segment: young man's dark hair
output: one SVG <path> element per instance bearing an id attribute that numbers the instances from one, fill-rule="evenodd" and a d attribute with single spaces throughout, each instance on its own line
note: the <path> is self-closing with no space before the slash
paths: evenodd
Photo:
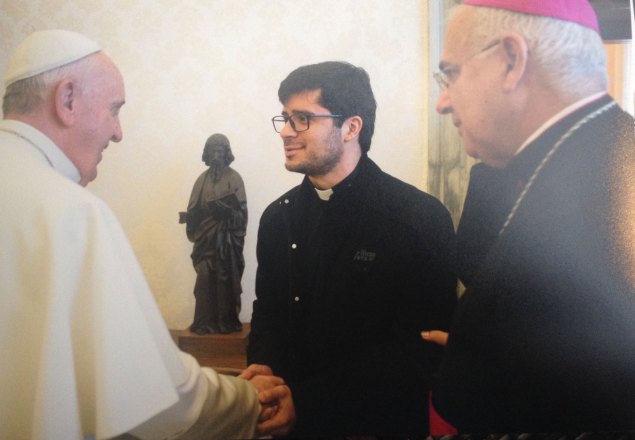
<path id="1" fill-rule="evenodd" d="M 352 116 L 360 116 L 363 121 L 363 126 L 359 137 L 359 141 L 363 154 L 369 151 L 374 130 L 376 109 L 376 103 L 370 83 L 369 75 L 364 69 L 345 62 L 331 61 L 299 67 L 291 72 L 279 87 L 278 94 L 281 103 L 285 104 L 291 96 L 304 91 L 321 90 L 319 104 L 335 114 L 342 115 L 341 119 L 334 119 L 336 126 L 341 127 L 344 120 Z"/>

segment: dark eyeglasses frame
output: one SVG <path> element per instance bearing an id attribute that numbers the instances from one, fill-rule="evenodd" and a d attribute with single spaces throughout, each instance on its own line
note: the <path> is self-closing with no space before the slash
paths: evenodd
<path id="1" fill-rule="evenodd" d="M 327 117 L 330 118 L 339 119 L 343 117 L 342 115 L 330 114 L 320 114 L 300 113 L 296 113 L 291 115 L 278 115 L 271 118 L 274 129 L 277 133 L 281 133 L 282 129 L 278 130 L 275 122 L 282 122 L 286 125 L 287 122 L 289 122 L 293 130 L 297 132 L 302 132 L 308 130 L 310 126 L 310 120 L 314 118 L 323 118 Z M 306 128 L 298 130 L 296 127 L 296 124 L 293 118 L 299 116 L 301 116 L 307 119 L 306 124 Z"/>

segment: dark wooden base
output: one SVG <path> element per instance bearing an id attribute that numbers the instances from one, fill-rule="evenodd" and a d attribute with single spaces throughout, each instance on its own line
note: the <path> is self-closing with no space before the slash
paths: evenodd
<path id="1" fill-rule="evenodd" d="M 250 329 L 250 323 L 243 323 L 243 331 L 229 334 L 217 334 L 199 335 L 188 330 L 169 330 L 179 348 L 195 357 L 202 366 L 211 367 L 220 372 L 231 374 L 238 374 L 240 370 L 246 368 L 246 354 L 247 340 Z"/>

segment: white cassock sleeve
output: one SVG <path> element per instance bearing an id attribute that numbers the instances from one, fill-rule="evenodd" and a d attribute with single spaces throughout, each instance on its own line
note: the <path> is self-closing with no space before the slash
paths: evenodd
<path id="1" fill-rule="evenodd" d="M 246 381 L 233 377 L 219 374 L 208 368 L 201 368 L 196 383 L 191 385 L 198 388 L 197 392 L 189 391 L 184 395 L 192 397 L 187 399 L 183 397 L 178 404 L 162 412 L 130 431 L 130 433 L 140 438 L 161 438 L 163 432 L 161 427 L 165 425 L 173 425 L 180 420 L 166 421 L 176 416 L 184 418 L 195 422 L 187 431 L 176 434 L 172 438 L 188 440 L 231 439 L 236 438 L 240 439 L 253 438 L 258 412 L 249 412 L 254 405 L 258 406 L 257 397 L 252 388 Z M 193 418 L 195 409 L 200 414 L 197 419 Z M 198 367 L 196 362 L 191 356 L 189 362 L 193 363 Z M 192 417 L 182 417 L 192 411 Z"/>

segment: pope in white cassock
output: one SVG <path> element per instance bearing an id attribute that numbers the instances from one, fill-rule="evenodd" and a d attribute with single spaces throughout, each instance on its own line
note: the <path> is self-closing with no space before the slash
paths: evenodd
<path id="1" fill-rule="evenodd" d="M 281 379 L 268 375 L 245 374 L 240 378 L 218 375 L 213 370 L 200 367 L 194 358 L 176 349 L 122 228 L 106 204 L 83 187 L 96 177 L 96 167 L 107 144 L 123 139 L 118 113 L 125 101 L 123 80 L 117 68 L 94 42 L 70 31 L 36 31 L 17 48 L 8 64 L 3 105 L 4 120 L 0 122 L 0 248 L 0 439 L 56 439 L 109 438 L 128 433 L 140 438 L 242 438 L 285 432 L 293 418 L 293 406 L 289 392 Z"/>

